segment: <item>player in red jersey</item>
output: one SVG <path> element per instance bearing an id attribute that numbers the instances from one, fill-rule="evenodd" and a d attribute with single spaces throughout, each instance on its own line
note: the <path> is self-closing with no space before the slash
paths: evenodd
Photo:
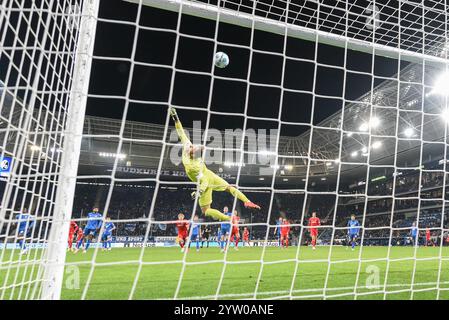
<path id="1" fill-rule="evenodd" d="M 283 219 L 282 223 L 280 226 L 280 234 L 281 248 L 288 248 L 288 238 L 290 230 L 290 225 L 287 219 Z"/>
<path id="2" fill-rule="evenodd" d="M 237 210 L 234 210 L 234 214 L 232 215 L 231 222 L 231 229 L 232 227 L 230 239 L 233 239 L 234 243 L 235 244 L 234 249 L 238 251 L 238 244 L 240 240 L 240 234 L 238 225 L 239 223 L 240 218 L 238 213 Z"/>
<path id="3" fill-rule="evenodd" d="M 68 240 L 68 246 L 67 250 L 69 251 L 73 251 L 72 244 L 73 246 L 73 239 L 75 234 L 79 228 L 76 222 L 71 220 L 70 225 Z"/>
<path id="4" fill-rule="evenodd" d="M 244 247 L 246 242 L 249 247 L 249 231 L 246 226 L 245 228 L 244 226 L 243 235 L 243 245 Z"/>
<path id="5" fill-rule="evenodd" d="M 432 245 L 431 236 L 430 229 L 428 228 L 427 227 L 425 232 L 426 238 L 426 246 L 430 245 L 431 243 Z"/>
<path id="6" fill-rule="evenodd" d="M 185 217 L 183 213 L 179 213 L 181 214 L 178 214 L 178 220 L 176 223 L 177 230 L 178 232 L 178 237 L 177 235 L 178 242 L 181 248 L 181 252 L 184 252 L 184 248 L 187 241 L 188 235 L 189 224 L 187 220 L 185 220 Z"/>
<path id="7" fill-rule="evenodd" d="M 80 248 L 83 243 L 84 239 L 84 235 L 83 230 L 80 226 L 77 230 L 76 235 L 76 247 L 74 251 L 72 252 L 76 253 L 78 252 Z"/>
<path id="8" fill-rule="evenodd" d="M 316 248 L 316 241 L 318 234 L 318 229 L 313 227 L 319 226 L 321 225 L 320 220 L 317 216 L 316 218 L 316 213 L 314 210 L 312 213 L 312 217 L 310 217 L 308 222 L 308 226 L 313 228 L 309 228 L 310 235 L 312 240 L 312 247 L 314 251 Z"/>

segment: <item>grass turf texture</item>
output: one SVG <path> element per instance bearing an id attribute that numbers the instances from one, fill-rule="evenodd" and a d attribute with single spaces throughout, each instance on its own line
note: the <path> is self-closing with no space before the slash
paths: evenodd
<path id="1" fill-rule="evenodd" d="M 263 248 L 259 247 L 245 247 L 235 252 L 231 247 L 226 257 L 227 263 L 225 269 L 223 263 L 224 255 L 216 248 L 203 248 L 198 252 L 193 248 L 188 252 L 178 298 L 215 298 L 222 273 L 223 279 L 218 293 L 220 298 L 226 299 L 243 298 L 253 298 L 259 272 L 262 271 L 255 298 L 288 298 L 291 290 L 293 298 L 302 299 L 322 299 L 324 293 L 327 299 L 354 299 L 357 292 L 357 299 L 383 299 L 387 263 L 388 247 L 363 247 L 360 254 L 360 247 L 353 251 L 344 247 L 334 246 L 331 251 L 329 247 L 319 247 L 313 252 L 310 247 L 300 247 L 298 265 L 295 261 L 298 247 L 291 247 L 286 250 L 274 247 L 267 247 L 264 256 L 265 263 L 261 271 L 261 262 Z M 440 247 L 421 247 L 416 250 L 416 256 L 422 260 L 413 259 L 415 251 L 413 247 L 391 247 L 386 286 L 386 299 L 437 299 L 437 288 L 449 289 L 449 248 L 444 247 L 441 252 L 443 259 L 439 260 Z M 141 252 L 141 248 L 116 248 L 111 251 L 105 252 L 98 251 L 95 260 L 96 264 L 86 296 L 87 299 L 128 299 L 138 268 L 138 262 Z M 169 248 L 148 248 L 144 251 L 143 262 L 133 299 L 170 299 L 174 296 L 183 267 L 184 254 L 176 247 Z M 62 299 L 80 299 L 91 269 L 94 250 L 90 249 L 87 254 L 68 252 L 62 295 Z M 8 266 L 7 260 L 17 261 L 19 257 L 16 250 L 12 258 L 11 251 L 6 251 L 0 271 L 0 287 L 26 281 L 34 278 L 38 268 L 12 266 L 9 271 L 3 267 Z M 0 289 L 4 299 L 17 298 L 24 298 L 29 285 Z M 439 290 L 439 299 L 449 299 L 449 291 Z M 37 256 L 36 251 L 31 249 L 29 258 Z M 79 273 L 79 288 L 73 288 L 76 282 Z M 441 265 L 441 272 L 438 286 L 438 271 Z M 380 287 L 376 287 L 376 273 Z M 367 282 L 375 287 L 367 288 Z M 116 263 L 113 265 L 102 265 L 105 263 Z M 413 294 L 410 289 L 414 281 Z M 333 263 L 328 264 L 328 256 Z M 329 276 L 325 284 L 329 267 Z M 196 262 L 207 262 L 201 265 Z"/>

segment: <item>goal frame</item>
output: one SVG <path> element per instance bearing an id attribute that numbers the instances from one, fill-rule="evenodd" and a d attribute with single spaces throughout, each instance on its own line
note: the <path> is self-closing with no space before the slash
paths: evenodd
<path id="1" fill-rule="evenodd" d="M 43 279 L 40 299 L 47 300 L 60 300 L 62 287 L 66 255 L 68 234 L 74 199 L 84 123 L 93 54 L 98 13 L 100 0 L 84 0 L 83 5 L 74 64 L 74 75 L 70 94 L 67 119 L 64 132 L 63 152 L 61 160 L 61 170 L 59 176 L 51 231 L 49 237 L 47 247 L 43 256 Z"/>
<path id="2" fill-rule="evenodd" d="M 248 28 L 254 27 L 254 29 L 301 39 L 362 52 L 386 57 L 394 59 L 401 59 L 409 62 L 420 63 L 425 60 L 427 64 L 434 65 L 448 64 L 448 60 L 444 58 L 392 47 L 375 43 L 343 36 L 319 30 L 299 26 L 292 24 L 242 12 L 238 12 L 225 8 L 219 8 L 215 5 L 185 0 L 122 0 L 133 3 L 145 5 L 165 10 L 181 13 L 211 20 L 216 20 L 219 16 L 219 22 L 227 23 Z"/>

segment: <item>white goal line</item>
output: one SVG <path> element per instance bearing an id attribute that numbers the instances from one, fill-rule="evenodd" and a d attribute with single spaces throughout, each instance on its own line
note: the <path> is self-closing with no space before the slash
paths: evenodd
<path id="1" fill-rule="evenodd" d="M 385 293 L 385 290 L 377 290 L 357 293 L 355 290 L 373 290 L 384 286 L 380 285 L 377 287 L 370 288 L 366 286 L 348 287 L 317 288 L 291 290 L 291 292 L 296 294 L 307 293 L 324 292 L 322 291 L 330 292 L 345 291 L 350 290 L 353 292 L 347 293 L 349 292 L 331 295 L 321 294 L 299 296 L 283 295 L 287 293 L 290 293 L 290 290 L 266 291 L 257 292 L 257 296 L 263 296 L 281 295 L 283 296 L 277 298 L 297 298 L 302 299 L 323 297 L 321 298 L 327 298 L 338 297 L 344 295 L 368 295 Z M 222 298 L 234 298 L 247 299 L 254 296 L 254 292 L 249 293 L 227 294 L 218 295 L 196 296 L 177 299 L 180 300 L 187 299 L 192 300 L 196 300 Z M 406 283 L 402 284 L 390 284 L 385 287 L 392 288 L 411 287 L 408 289 L 404 289 L 387 292 L 387 294 L 393 294 L 402 292 L 413 291 L 443 290 L 449 290 L 449 288 L 434 287 L 430 288 L 412 289 L 412 283 Z M 413 286 L 418 286 L 419 287 L 441 285 L 449 285 L 449 281 L 442 282 L 427 282 L 413 283 Z M 274 299 L 277 297 L 270 297 L 266 299 Z"/>

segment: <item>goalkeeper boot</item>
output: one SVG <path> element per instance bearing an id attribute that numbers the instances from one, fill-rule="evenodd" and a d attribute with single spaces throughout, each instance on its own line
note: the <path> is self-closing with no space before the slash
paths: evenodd
<path id="1" fill-rule="evenodd" d="M 258 209 L 260 209 L 260 206 L 257 205 L 250 201 L 248 201 L 244 203 L 245 208 Z"/>

